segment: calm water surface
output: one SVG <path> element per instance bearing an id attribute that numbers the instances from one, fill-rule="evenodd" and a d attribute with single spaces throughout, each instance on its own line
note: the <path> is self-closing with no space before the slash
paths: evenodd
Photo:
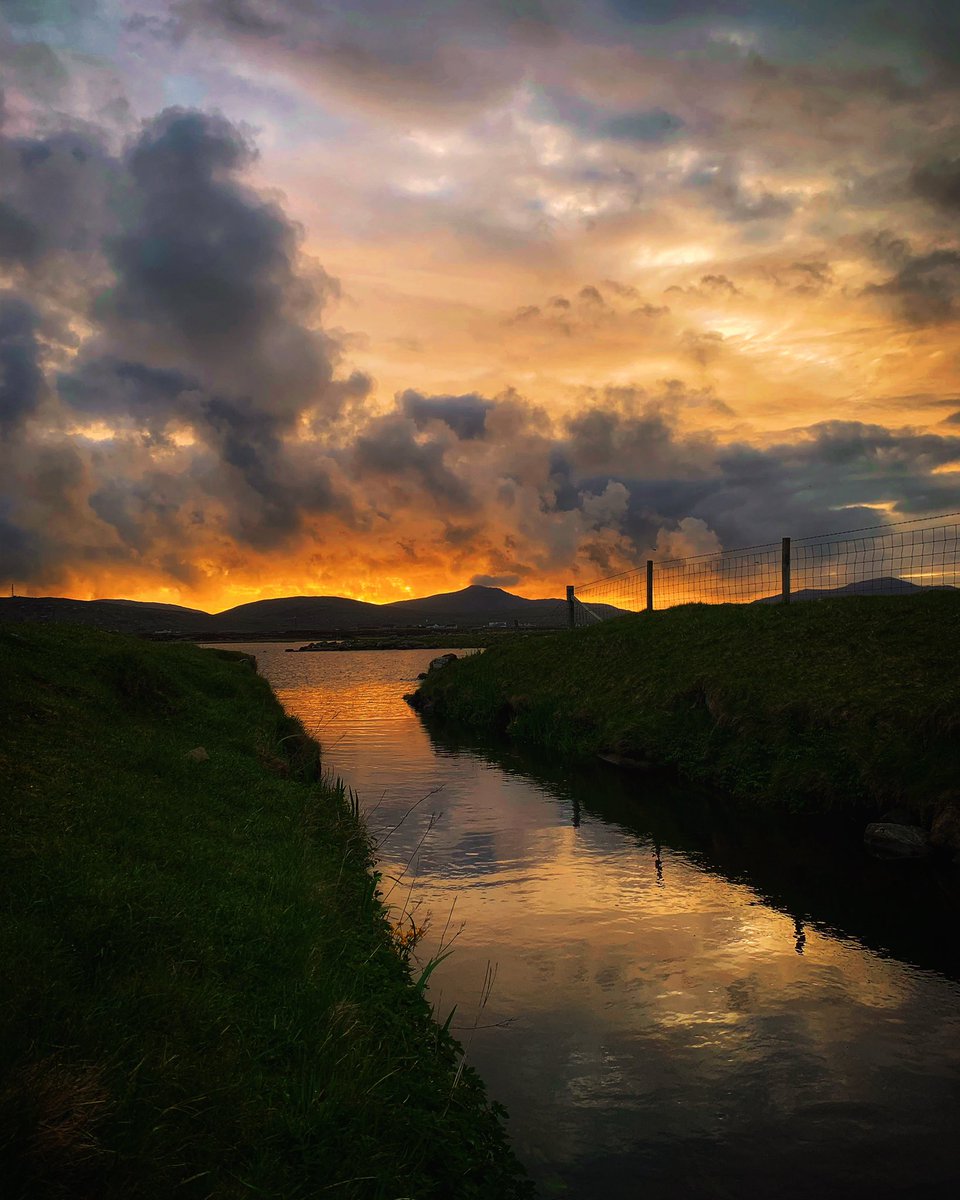
<path id="1" fill-rule="evenodd" d="M 456 1005 L 453 1025 L 493 1096 L 508 1105 L 512 1140 L 545 1197 L 680 1197 L 953 1196 L 960 1179 L 960 995 L 957 942 L 958 874 L 924 865 L 875 863 L 833 831 L 768 829 L 725 815 L 701 797 L 606 769 L 572 771 L 492 745 L 475 745 L 427 728 L 400 699 L 436 651 L 291 654 L 278 644 L 250 644 L 264 675 L 324 746 L 327 766 L 360 792 L 380 853 L 390 902 L 431 922 L 420 956 L 427 957 L 445 931 L 455 950 L 431 978 L 431 997 L 441 1019 Z"/>

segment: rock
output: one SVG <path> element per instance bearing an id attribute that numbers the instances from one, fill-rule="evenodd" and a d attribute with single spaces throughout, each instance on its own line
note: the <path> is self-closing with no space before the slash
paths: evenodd
<path id="1" fill-rule="evenodd" d="M 931 826 L 930 841 L 936 848 L 960 853 L 960 800 L 950 799 L 936 812 Z"/>
<path id="2" fill-rule="evenodd" d="M 913 858 L 926 856 L 931 851 L 930 839 L 925 831 L 919 826 L 885 822 L 875 822 L 867 825 L 864 835 L 864 844 L 876 857 L 889 858 Z"/>
<path id="3" fill-rule="evenodd" d="M 440 669 L 452 662 L 457 660 L 459 656 L 454 653 L 446 653 L 434 659 L 429 663 L 428 672 L 432 672 Z"/>
<path id="4" fill-rule="evenodd" d="M 878 822 L 883 823 L 891 823 L 901 825 L 914 825 L 913 814 L 903 807 L 896 807 L 878 816 Z"/>
<path id="5" fill-rule="evenodd" d="M 196 762 L 203 762 L 208 761 L 210 756 L 203 746 L 198 746 L 189 751 L 185 755 L 186 759 Z"/>
<path id="6" fill-rule="evenodd" d="M 416 677 L 418 681 L 423 680 L 427 678 L 427 672 L 420 672 Z"/>

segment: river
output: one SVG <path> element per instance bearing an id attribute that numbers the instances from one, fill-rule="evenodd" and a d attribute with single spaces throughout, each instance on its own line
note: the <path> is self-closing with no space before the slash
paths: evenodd
<path id="1" fill-rule="evenodd" d="M 455 1008 L 452 1025 L 492 1096 L 507 1105 L 512 1142 L 544 1196 L 613 1200 L 641 1195 L 697 1198 L 954 1196 L 960 1180 L 960 967 L 957 926 L 960 872 L 950 867 L 872 861 L 846 831 L 739 818 L 700 793 L 608 769 L 573 770 L 497 745 L 426 727 L 401 698 L 436 651 L 289 653 L 279 644 L 248 644 L 285 706 L 322 742 L 327 769 L 358 791 L 381 856 L 383 887 L 398 910 L 429 926 L 417 952 L 425 962 L 441 942 L 453 951 L 431 975 L 429 993 L 441 1021 Z"/>

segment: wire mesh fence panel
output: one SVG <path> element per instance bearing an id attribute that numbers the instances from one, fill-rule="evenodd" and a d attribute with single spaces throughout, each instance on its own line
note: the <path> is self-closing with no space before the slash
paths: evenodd
<path id="1" fill-rule="evenodd" d="M 783 601 L 785 587 L 792 601 L 827 595 L 869 594 L 880 595 L 910 594 L 922 588 L 960 587 L 960 521 L 946 522 L 945 515 L 756 546 L 681 559 L 666 560 L 574 587 L 572 621 L 579 626 L 650 608 L 658 610 L 688 603 L 743 603 Z"/>
<path id="2" fill-rule="evenodd" d="M 779 542 L 741 550 L 656 563 L 654 567 L 654 608 L 660 609 L 688 603 L 747 603 L 774 593 L 779 593 L 781 572 L 781 547 Z"/>
<path id="3" fill-rule="evenodd" d="M 641 611 L 645 605 L 645 567 L 635 571 L 631 571 L 575 589 L 574 619 L 575 625 L 588 625 L 627 613 Z"/>
<path id="4" fill-rule="evenodd" d="M 955 587 L 960 585 L 960 523 L 933 525 L 906 523 L 894 527 L 864 532 L 859 536 L 839 535 L 829 538 L 799 540 L 793 544 L 793 594 L 801 600 L 806 592 L 850 594 L 908 594 L 925 587 Z"/>

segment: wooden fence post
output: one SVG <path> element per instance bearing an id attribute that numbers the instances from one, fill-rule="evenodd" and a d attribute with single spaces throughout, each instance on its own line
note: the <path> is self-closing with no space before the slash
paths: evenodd
<path id="1" fill-rule="evenodd" d="M 653 571 L 654 565 L 653 560 L 647 560 L 646 567 L 646 611 L 653 611 L 654 606 L 653 585 Z"/>
<path id="2" fill-rule="evenodd" d="M 567 585 L 566 590 L 566 597 L 568 613 L 568 624 L 571 629 L 575 628 L 575 598 L 574 594 L 575 590 L 574 585 Z"/>
<path id="3" fill-rule="evenodd" d="M 791 582 L 791 539 L 788 537 L 782 537 L 782 543 L 781 560 L 782 576 L 781 599 L 783 604 L 788 604 L 790 600 Z"/>

